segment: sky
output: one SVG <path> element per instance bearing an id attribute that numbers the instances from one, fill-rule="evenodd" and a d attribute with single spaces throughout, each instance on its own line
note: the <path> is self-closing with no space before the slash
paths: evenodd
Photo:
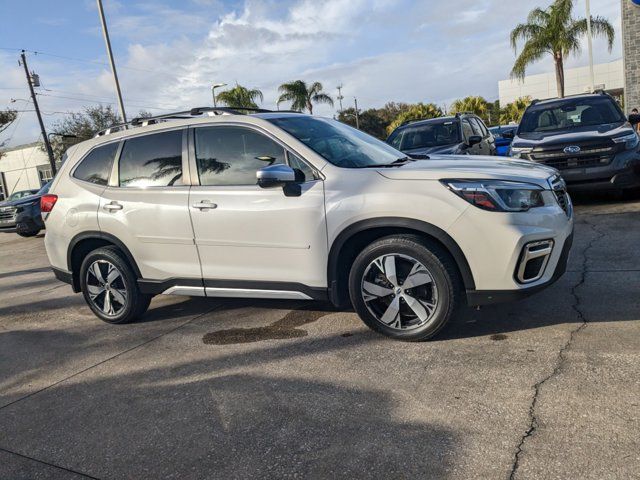
<path id="1" fill-rule="evenodd" d="M 490 100 L 498 99 L 498 81 L 508 77 L 516 55 L 509 45 L 509 31 L 524 19 L 533 7 L 547 7 L 552 0 L 164 0 L 147 1 L 103 0 L 127 115 L 133 117 L 142 109 L 156 114 L 212 104 L 210 86 L 216 82 L 261 89 L 265 97 L 261 107 L 275 109 L 278 85 L 291 80 L 320 81 L 329 95 L 337 96 L 336 86 L 343 85 L 344 107 L 351 106 L 357 96 L 359 109 L 379 107 L 388 102 L 432 102 L 444 106 L 466 95 L 481 95 Z M 38 98 L 48 132 L 68 113 L 99 103 L 117 105 L 96 4 L 94 0 L 23 0 L 19 2 L 5 0 L 0 5 L 0 108 L 23 110 L 16 122 L 0 134 L 0 143 L 10 147 L 39 139 L 39 130 L 22 67 L 18 65 L 20 49 L 27 49 L 29 68 L 39 74 L 41 82 Z M 616 29 L 616 40 L 611 53 L 602 39 L 594 40 L 595 63 L 611 61 L 622 57 L 620 0 L 591 0 L 592 15 L 606 16 Z M 551 56 L 530 67 L 527 74 L 553 71 Z M 581 55 L 568 59 L 566 67 L 587 65 L 586 41 Z M 313 113 L 332 117 L 339 106 L 318 106 Z M 575 16 L 584 17 L 584 0 L 576 0 Z"/>

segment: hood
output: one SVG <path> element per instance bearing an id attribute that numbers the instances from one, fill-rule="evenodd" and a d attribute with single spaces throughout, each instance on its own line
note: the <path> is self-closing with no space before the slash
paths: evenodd
<path id="1" fill-rule="evenodd" d="M 16 200 L 0 202 L 0 208 L 4 207 L 15 206 L 19 206 L 24 204 L 28 204 L 39 200 L 42 195 L 34 194 L 35 195 L 30 195 Z"/>
<path id="2" fill-rule="evenodd" d="M 593 126 L 589 126 L 573 129 L 545 132 L 518 133 L 513 143 L 514 146 L 523 147 L 545 147 L 590 141 L 602 139 L 606 139 L 634 132 L 629 123 L 616 123 Z"/>
<path id="3" fill-rule="evenodd" d="M 460 144 L 456 143 L 454 144 L 444 145 L 429 147 L 413 149 L 407 149 L 402 152 L 409 155 L 416 154 L 452 154 L 457 152 Z"/>
<path id="4" fill-rule="evenodd" d="M 431 156 L 431 160 L 420 160 L 401 165 L 397 167 L 376 169 L 382 176 L 395 180 L 420 180 L 463 179 L 493 179 L 518 181 L 536 184 L 545 188 L 550 188 L 547 179 L 557 173 L 555 169 L 527 160 L 506 159 L 502 157 L 456 155 L 443 155 L 441 156 Z"/>

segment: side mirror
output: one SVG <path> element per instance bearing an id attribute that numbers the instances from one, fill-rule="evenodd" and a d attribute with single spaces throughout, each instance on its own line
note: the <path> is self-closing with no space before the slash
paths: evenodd
<path id="1" fill-rule="evenodd" d="M 501 138 L 510 139 L 514 139 L 515 135 L 515 131 L 513 130 L 509 130 L 502 132 L 499 134 L 503 137 Z"/>
<path id="2" fill-rule="evenodd" d="M 473 135 L 469 137 L 467 143 L 469 147 L 471 147 L 478 144 L 482 142 L 482 137 L 478 135 Z"/>
<path id="3" fill-rule="evenodd" d="M 288 184 L 293 184 L 296 180 L 296 175 L 294 170 L 290 166 L 282 164 L 275 164 L 277 165 L 272 165 L 259 169 L 256 173 L 258 185 L 263 188 L 267 188 L 282 187 Z"/>

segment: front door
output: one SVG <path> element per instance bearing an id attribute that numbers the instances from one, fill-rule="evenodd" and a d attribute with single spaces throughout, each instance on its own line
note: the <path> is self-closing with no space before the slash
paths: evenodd
<path id="1" fill-rule="evenodd" d="M 198 285 L 202 288 L 200 266 L 189 213 L 189 186 L 182 182 L 183 164 L 183 149 L 185 153 L 184 163 L 186 163 L 186 129 L 179 129 L 133 137 L 124 141 L 119 159 L 115 164 L 110 184 L 103 193 L 98 212 L 98 220 L 101 231 L 112 235 L 122 241 L 135 258 L 143 277 L 148 280 L 162 280 L 175 279 L 181 285 Z"/>
<path id="2" fill-rule="evenodd" d="M 326 269 L 327 245 L 323 182 L 310 166 L 286 150 L 284 146 L 260 131 L 247 127 L 225 126 L 207 126 L 193 128 L 191 155 L 193 159 L 191 165 L 200 184 L 192 186 L 189 203 L 196 243 L 200 257 L 207 295 L 302 298 L 298 293 L 326 288 Z M 262 188 L 257 185 L 256 172 L 263 166 L 288 162 L 299 174 L 302 192 L 300 196 L 286 196 L 282 188 Z"/>

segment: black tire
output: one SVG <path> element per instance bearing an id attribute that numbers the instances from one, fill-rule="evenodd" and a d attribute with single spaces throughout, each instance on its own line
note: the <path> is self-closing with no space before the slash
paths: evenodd
<path id="1" fill-rule="evenodd" d="M 377 240 L 365 248 L 357 257 L 352 265 L 349 277 L 349 291 L 353 307 L 365 324 L 375 331 L 398 340 L 409 341 L 423 341 L 433 337 L 445 326 L 464 302 L 462 295 L 462 284 L 457 267 L 448 252 L 435 243 L 416 235 L 394 235 Z M 425 323 L 421 325 L 416 315 L 416 325 L 404 328 L 394 328 L 384 323 L 375 316 L 365 302 L 363 287 L 365 276 L 375 272 L 368 269 L 376 259 L 390 255 L 398 255 L 416 260 L 425 267 L 433 280 L 428 285 L 435 285 L 437 300 L 433 309 Z M 408 304 L 400 307 L 411 314 L 414 310 L 407 310 Z M 381 297 L 376 298 L 385 303 L 390 297 Z M 397 283 L 404 282 L 398 273 Z M 398 300 L 406 304 L 405 297 Z M 402 296 L 399 292 L 397 296 Z"/>
<path id="2" fill-rule="evenodd" d="M 16 232 L 19 236 L 27 238 L 29 237 L 33 237 L 39 234 L 40 230 L 30 230 L 32 231 L 26 230 L 28 231 L 20 230 L 16 230 Z"/>
<path id="3" fill-rule="evenodd" d="M 136 275 L 124 256 L 117 247 L 102 247 L 91 252 L 83 259 L 79 274 L 80 285 L 85 300 L 95 315 L 102 320 L 108 323 L 117 324 L 129 323 L 136 320 L 146 312 L 150 303 L 152 296 L 141 293 L 138 287 Z M 104 278 L 104 268 L 110 264 L 116 268 L 120 274 L 116 281 L 118 285 L 114 285 L 113 290 L 120 292 L 124 289 L 126 293 L 124 297 L 126 301 L 121 304 L 116 301 L 113 314 L 108 314 L 104 309 L 104 296 L 102 302 L 103 308 L 100 308 L 100 295 L 107 295 L 107 292 L 97 295 L 93 300 L 89 290 L 93 288 L 95 293 L 96 286 L 88 284 L 88 270 L 96 262 L 103 266 L 103 280 Z M 97 279 L 95 275 L 90 274 L 89 278 Z M 116 298 L 111 293 L 110 298 Z"/>

